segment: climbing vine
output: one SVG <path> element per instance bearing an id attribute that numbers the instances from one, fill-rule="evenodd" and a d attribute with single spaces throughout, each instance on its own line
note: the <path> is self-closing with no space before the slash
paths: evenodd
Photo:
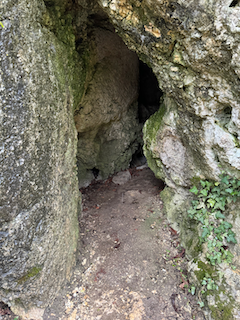
<path id="1" fill-rule="evenodd" d="M 205 180 L 200 180 L 199 186 L 194 186 L 189 190 L 198 198 L 192 201 L 192 205 L 188 212 L 189 217 L 197 221 L 201 226 L 201 231 L 200 242 L 206 246 L 206 257 L 209 263 L 214 266 L 223 262 L 230 264 L 233 258 L 233 254 L 228 249 L 228 244 L 230 243 L 237 244 L 235 234 L 232 230 L 232 224 L 226 221 L 225 211 L 228 204 L 238 201 L 237 200 L 240 195 L 240 182 L 238 179 L 231 177 L 223 172 L 220 177 L 220 181 L 216 182 L 213 182 Z M 203 293 L 209 290 L 219 290 L 217 285 L 207 272 L 201 282 L 202 288 L 202 293 Z"/>

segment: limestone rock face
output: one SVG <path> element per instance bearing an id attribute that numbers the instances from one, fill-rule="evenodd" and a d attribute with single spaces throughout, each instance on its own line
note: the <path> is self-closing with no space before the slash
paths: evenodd
<path id="1" fill-rule="evenodd" d="M 239 120 L 239 64 L 237 64 L 239 35 L 238 30 L 238 21 L 239 7 L 229 7 L 232 1 L 214 1 L 214 3 L 206 1 L 198 4 L 194 1 L 183 2 L 159 1 L 152 0 L 133 3 L 122 1 L 99 1 L 109 14 L 122 37 L 129 47 L 137 52 L 140 58 L 151 65 L 158 79 L 160 87 L 176 104 L 175 112 L 170 102 L 171 107 L 166 106 L 169 114 L 170 107 L 173 118 L 171 126 L 176 128 L 174 134 L 182 145 L 200 158 L 202 166 L 198 171 L 197 175 L 216 178 L 220 172 L 218 165 L 221 164 L 238 177 L 240 168 L 239 129 L 240 125 Z"/>
<path id="2" fill-rule="evenodd" d="M 49 24 L 53 22 L 42 0 L 20 1 L 5 0 L 0 3 L 0 15 L 4 28 L 0 27 L 0 63 L 1 67 L 0 84 L 1 161 L 0 180 L 0 299 L 9 305 L 19 314 L 34 319 L 40 319 L 44 308 L 53 299 L 60 288 L 70 276 L 72 267 L 75 263 L 75 256 L 78 234 L 78 222 L 77 215 L 79 199 L 76 164 L 77 135 L 73 118 L 73 105 L 78 101 L 75 97 L 73 76 L 76 68 L 81 77 L 81 61 L 73 50 L 71 34 L 71 25 L 63 22 L 66 42 L 64 44 L 49 28 Z"/>
<path id="3" fill-rule="evenodd" d="M 89 55 L 92 66 L 89 70 L 88 81 L 86 85 L 86 91 L 75 113 L 75 121 L 78 134 L 78 162 L 79 182 L 80 186 L 86 186 L 94 177 L 94 172 L 96 177 L 104 179 L 115 172 L 127 168 L 134 152 L 137 148 L 140 141 L 140 126 L 138 120 L 138 107 L 137 103 L 138 93 L 139 72 L 138 59 L 136 53 L 130 51 L 123 42 L 121 38 L 113 31 L 98 27 L 91 29 L 91 35 L 88 39 L 89 43 Z"/>
<path id="4" fill-rule="evenodd" d="M 157 177 L 165 179 L 168 188 L 164 191 L 165 207 L 169 216 L 183 235 L 187 232 L 182 228 L 187 225 L 191 228 L 188 223 L 181 223 L 188 218 L 184 213 L 190 200 L 188 190 L 192 183 L 193 179 L 217 179 L 221 171 L 220 166 L 231 175 L 240 178 L 240 65 L 240 30 L 239 17 L 240 11 L 239 2 L 230 0 L 202 1 L 163 0 L 119 1 L 98 0 L 101 5 L 111 18 L 114 25 L 123 39 L 130 49 L 135 50 L 140 58 L 151 66 L 159 82 L 159 86 L 166 96 L 161 109 L 146 122 L 144 130 L 144 147 L 148 162 Z M 240 291 L 232 286 L 231 293 L 233 301 L 239 301 Z M 236 219 L 233 223 L 236 234 L 240 234 L 239 224 Z M 240 265 L 239 249 L 235 256 L 236 267 Z M 232 316 L 237 317 L 235 311 L 240 309 L 238 305 L 232 312 Z M 212 317 L 219 318 L 219 313 L 212 311 Z M 232 270 L 232 278 L 238 277 Z M 237 217 L 239 213 L 235 210 Z"/>

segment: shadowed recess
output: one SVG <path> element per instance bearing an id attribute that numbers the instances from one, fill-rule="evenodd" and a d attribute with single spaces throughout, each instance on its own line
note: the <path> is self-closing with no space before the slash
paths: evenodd
<path id="1" fill-rule="evenodd" d="M 239 0 L 233 0 L 230 5 L 229 7 L 234 7 L 238 5 L 239 4 Z"/>

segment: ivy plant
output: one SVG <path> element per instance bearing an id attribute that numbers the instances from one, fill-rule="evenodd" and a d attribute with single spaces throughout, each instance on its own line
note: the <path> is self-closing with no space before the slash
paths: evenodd
<path id="1" fill-rule="evenodd" d="M 196 199 L 192 201 L 192 205 L 188 212 L 189 217 L 197 221 L 201 226 L 201 231 L 200 242 L 205 243 L 207 249 L 206 258 L 213 267 L 222 262 L 231 263 L 234 255 L 228 250 L 228 244 L 230 243 L 237 244 L 235 234 L 232 230 L 232 224 L 226 221 L 225 211 L 228 204 L 238 201 L 237 200 L 240 195 L 240 181 L 222 172 L 220 176 L 220 181 L 215 182 L 213 181 L 200 180 L 199 186 L 193 186 L 189 191 L 196 195 Z M 210 277 L 205 275 L 204 279 L 202 281 L 202 285 L 208 290 L 218 290 L 218 287 Z"/>
<path id="2" fill-rule="evenodd" d="M 218 290 L 218 287 L 214 280 L 206 273 L 204 278 L 203 279 L 201 283 L 203 287 L 204 286 L 206 289 L 207 290 Z M 205 291 L 206 290 L 202 289 L 201 293 L 204 293 Z"/>

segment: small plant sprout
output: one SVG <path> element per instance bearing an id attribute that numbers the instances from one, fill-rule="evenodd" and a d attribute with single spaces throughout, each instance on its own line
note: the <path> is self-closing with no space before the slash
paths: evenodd
<path id="1" fill-rule="evenodd" d="M 202 308 L 204 307 L 204 302 L 200 301 L 198 301 L 198 303 L 201 309 Z"/>
<path id="2" fill-rule="evenodd" d="M 190 289 L 188 290 L 193 296 L 195 294 L 196 290 L 195 286 L 192 285 Z"/>

